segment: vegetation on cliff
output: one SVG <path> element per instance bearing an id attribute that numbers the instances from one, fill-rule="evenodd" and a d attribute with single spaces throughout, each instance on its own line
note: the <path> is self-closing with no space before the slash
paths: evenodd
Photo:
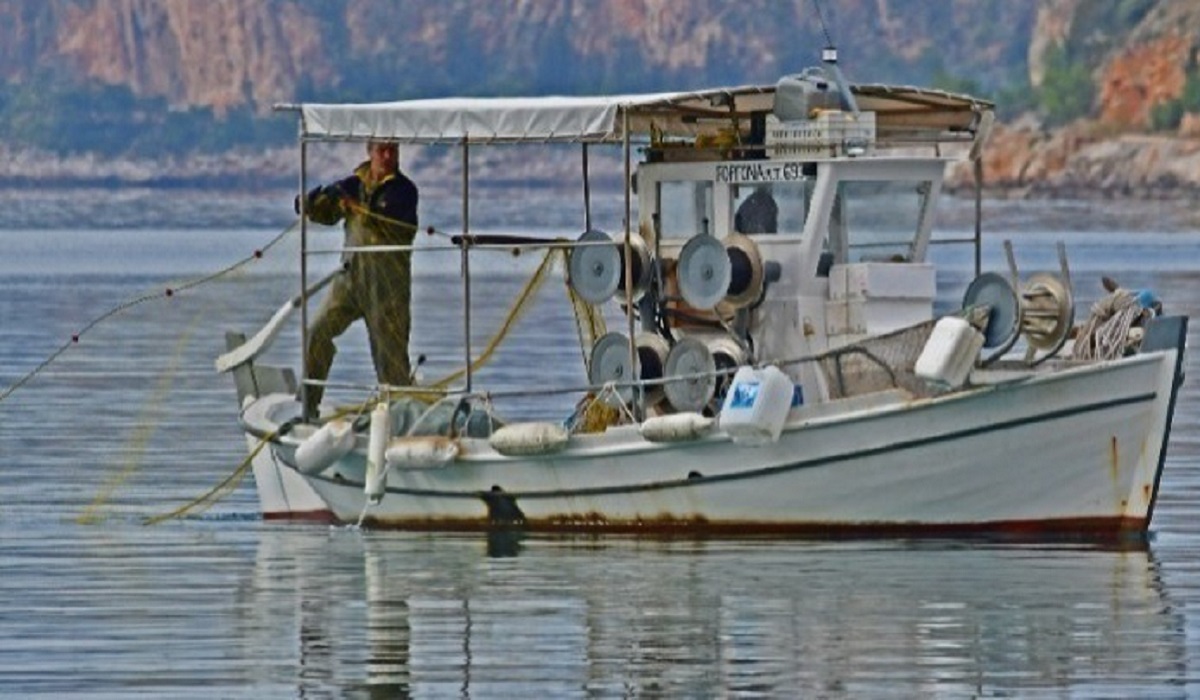
<path id="1" fill-rule="evenodd" d="M 153 159 L 173 163 L 210 159 L 205 181 L 219 180 L 220 153 L 266 151 L 294 140 L 295 123 L 272 112 L 272 104 L 302 100 L 359 101 L 453 94 L 581 93 L 683 89 L 721 84 L 766 83 L 815 63 L 829 29 L 850 79 L 925 85 L 978 95 L 996 101 L 1001 124 L 988 155 L 990 182 L 1019 191 L 1134 191 L 1149 186 L 1200 190 L 1200 168 L 1174 158 L 1165 172 L 1156 154 L 1171 152 L 1153 139 L 1200 139 L 1200 5 L 1172 0 L 878 0 L 694 0 L 528 1 L 502 4 L 455 0 L 397 5 L 379 0 L 290 0 L 183 2 L 156 0 L 0 0 L 0 153 L 21 156 L 0 159 L 0 182 L 52 181 L 65 173 L 59 164 L 33 173 L 29 165 L 52 160 L 80 160 L 72 181 L 86 179 L 93 164 L 137 159 L 138 167 L 98 174 L 96 178 L 151 177 Z M 1105 154 L 1130 160 L 1155 172 L 1101 165 Z M 229 160 L 234 173 L 247 171 L 246 158 Z M 280 178 L 278 169 L 264 163 L 261 173 Z M 824 7 L 824 27 L 814 9 Z"/>

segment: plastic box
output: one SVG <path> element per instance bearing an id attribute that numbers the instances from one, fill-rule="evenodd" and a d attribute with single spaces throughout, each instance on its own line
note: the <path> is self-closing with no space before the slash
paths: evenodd
<path id="1" fill-rule="evenodd" d="M 965 320 L 958 317 L 944 317 L 937 322 L 916 362 L 914 370 L 917 376 L 935 384 L 952 388 L 961 387 L 965 382 L 984 343 L 984 337 Z"/>

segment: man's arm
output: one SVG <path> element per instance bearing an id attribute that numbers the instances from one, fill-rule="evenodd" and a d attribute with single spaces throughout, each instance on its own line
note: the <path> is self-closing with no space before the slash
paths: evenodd
<path id="1" fill-rule="evenodd" d="M 320 224 L 331 225 L 336 224 L 344 218 L 345 214 L 343 200 L 347 198 L 357 199 L 361 184 L 355 175 L 329 185 L 315 188 L 309 192 L 306 198 L 306 212 L 310 220 Z"/>

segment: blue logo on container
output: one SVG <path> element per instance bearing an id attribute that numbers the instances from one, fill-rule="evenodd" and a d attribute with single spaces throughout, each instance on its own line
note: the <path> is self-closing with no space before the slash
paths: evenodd
<path id="1" fill-rule="evenodd" d="M 756 401 L 760 390 L 760 383 L 756 382 L 750 383 L 739 383 L 734 386 L 732 390 L 732 395 L 729 402 L 729 408 L 733 409 L 746 408 L 751 408 Z"/>

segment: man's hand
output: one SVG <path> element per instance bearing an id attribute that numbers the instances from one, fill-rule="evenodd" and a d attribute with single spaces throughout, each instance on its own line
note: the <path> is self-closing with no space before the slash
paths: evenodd
<path id="1" fill-rule="evenodd" d="M 306 209 L 311 212 L 316 208 L 318 199 L 329 198 L 337 202 L 343 212 L 351 211 L 358 206 L 357 196 L 359 191 L 360 183 L 356 175 L 328 185 L 315 187 L 306 194 Z M 294 200 L 294 210 L 296 214 L 300 214 L 300 199 L 298 195 Z"/>

